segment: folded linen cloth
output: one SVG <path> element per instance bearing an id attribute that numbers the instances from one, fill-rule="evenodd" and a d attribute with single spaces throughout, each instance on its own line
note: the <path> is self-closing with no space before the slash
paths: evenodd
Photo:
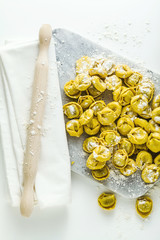
<path id="1" fill-rule="evenodd" d="M 0 114 L 1 136 L 4 162 L 5 162 L 6 177 L 8 184 L 9 192 L 12 206 L 19 206 L 21 193 L 23 186 L 23 162 L 26 140 L 26 132 L 29 119 L 29 112 L 31 103 L 32 85 L 34 74 L 35 62 L 38 55 L 38 41 L 28 41 L 26 44 L 16 44 L 14 43 L 8 44 L 0 50 Z M 49 62 L 48 85 L 48 92 L 46 102 L 45 111 L 41 133 L 41 156 L 39 161 L 35 184 L 35 203 L 42 208 L 60 205 L 65 205 L 70 202 L 70 191 L 71 185 L 70 166 L 69 155 L 66 136 L 63 116 L 62 105 L 57 70 L 54 43 L 52 39 L 49 49 Z"/>

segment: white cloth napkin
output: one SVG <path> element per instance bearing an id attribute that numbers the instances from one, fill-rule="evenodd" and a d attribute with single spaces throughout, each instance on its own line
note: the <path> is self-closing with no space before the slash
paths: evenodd
<path id="1" fill-rule="evenodd" d="M 29 41 L 24 44 L 8 44 L 0 50 L 0 113 L 1 137 L 6 174 L 11 202 L 13 206 L 19 206 L 21 193 L 23 186 L 23 162 L 26 139 L 26 131 L 29 118 L 29 111 L 31 102 L 32 86 L 34 75 L 35 62 L 38 55 L 38 41 Z M 35 183 L 35 194 L 36 204 L 41 207 L 48 207 L 61 205 L 65 205 L 70 202 L 70 191 L 71 185 L 70 164 L 63 116 L 62 105 L 57 70 L 54 44 L 52 39 L 49 50 L 49 63 L 48 86 L 48 94 L 46 102 L 45 111 L 42 129 L 41 146 L 41 156 L 39 161 L 38 170 Z"/>

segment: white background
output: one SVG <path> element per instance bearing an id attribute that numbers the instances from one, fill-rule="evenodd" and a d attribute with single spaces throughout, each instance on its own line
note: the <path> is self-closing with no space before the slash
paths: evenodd
<path id="1" fill-rule="evenodd" d="M 46 1 L 38 0 L 16 0 L 12 1 L 6 0 L 0 0 L 0 44 L 3 44 L 5 39 L 30 39 L 37 38 L 38 32 L 41 24 L 46 23 L 52 24 L 52 28 L 62 27 L 74 31 L 139 63 L 159 73 L 160 73 L 160 0 L 108 0 L 70 0 L 66 1 L 58 0 Z M 11 208 L 7 199 L 7 188 L 4 173 L 3 160 L 1 156 L 0 161 L 0 239 L 7 240 L 83 240 L 95 240 L 99 239 L 120 240 L 150 239 L 155 240 L 159 240 L 160 204 L 160 190 L 158 184 L 150 193 L 153 199 L 154 206 L 152 214 L 148 219 L 144 221 L 136 214 L 135 207 L 135 200 L 131 200 L 125 199 L 117 195 L 117 204 L 115 209 L 110 212 L 106 212 L 99 208 L 97 201 L 98 196 L 106 189 L 97 186 L 92 182 L 77 175 L 72 173 L 72 204 L 66 208 L 60 209 L 36 210 L 28 220 L 20 216 L 19 209 Z"/>

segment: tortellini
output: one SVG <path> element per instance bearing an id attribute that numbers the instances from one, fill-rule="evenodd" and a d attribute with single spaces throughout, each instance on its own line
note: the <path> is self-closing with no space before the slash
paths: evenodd
<path id="1" fill-rule="evenodd" d="M 108 102 L 107 107 L 114 111 L 115 115 L 116 115 L 116 119 L 120 116 L 122 108 L 122 106 L 117 102 L 114 101 L 109 103 Z"/>
<path id="2" fill-rule="evenodd" d="M 85 125 L 89 123 L 93 117 L 93 115 L 94 111 L 92 109 L 88 109 L 80 116 L 79 121 L 81 125 Z"/>
<path id="3" fill-rule="evenodd" d="M 137 127 L 141 127 L 142 128 L 148 133 L 150 133 L 150 128 L 149 123 L 145 120 L 140 118 L 136 118 L 134 121 L 134 123 Z"/>
<path id="4" fill-rule="evenodd" d="M 126 153 L 127 151 L 128 156 L 134 155 L 133 154 L 135 150 L 135 145 L 134 144 L 130 142 L 128 138 L 121 138 L 120 143 L 119 141 L 118 148 L 121 149 L 125 149 Z"/>
<path id="5" fill-rule="evenodd" d="M 92 175 L 94 178 L 95 179 L 99 181 L 100 181 L 104 180 L 108 178 L 110 174 L 110 171 L 107 165 L 105 165 L 102 169 L 94 170 L 92 170 Z"/>
<path id="6" fill-rule="evenodd" d="M 147 165 L 152 164 L 152 155 L 148 152 L 144 151 L 140 151 L 137 155 L 136 159 L 136 163 L 139 169 L 142 170 L 147 166 Z"/>
<path id="7" fill-rule="evenodd" d="M 128 157 L 127 152 L 123 149 L 118 149 L 115 153 L 113 157 L 113 160 L 112 161 L 114 166 L 119 169 L 123 169 L 128 163 Z"/>
<path id="8" fill-rule="evenodd" d="M 66 125 L 66 129 L 70 136 L 80 137 L 82 135 L 83 131 L 83 126 L 80 124 L 78 119 L 74 119 L 69 121 L 68 121 Z"/>
<path id="9" fill-rule="evenodd" d="M 86 90 L 87 94 L 93 96 L 91 97 L 95 98 L 101 95 L 103 93 L 99 91 L 94 87 L 93 83 L 91 83 L 90 87 Z"/>
<path id="10" fill-rule="evenodd" d="M 134 124 L 132 120 L 128 117 L 122 117 L 118 120 L 117 124 L 117 128 L 120 133 L 124 136 L 128 136 L 126 135 L 134 128 Z"/>
<path id="11" fill-rule="evenodd" d="M 91 104 L 89 108 L 93 110 L 94 111 L 94 115 L 97 116 L 97 113 L 102 110 L 102 109 L 106 107 L 106 105 L 104 101 L 100 100 L 101 101 L 96 101 L 92 104 Z"/>
<path id="12" fill-rule="evenodd" d="M 95 101 L 93 97 L 89 95 L 84 95 L 86 96 L 80 96 L 78 99 L 78 103 L 82 108 L 83 109 L 85 110 L 89 108 L 91 104 Z"/>
<path id="13" fill-rule="evenodd" d="M 123 168 L 121 169 L 120 170 L 121 173 L 125 176 L 129 176 L 136 172 L 137 171 L 137 167 L 135 161 L 133 159 L 129 158 L 128 161 L 127 165 Z"/>
<path id="14" fill-rule="evenodd" d="M 141 176 L 144 182 L 147 183 L 153 183 L 157 181 L 160 175 L 160 168 L 158 167 L 154 164 L 151 164 L 147 166 L 143 169 L 142 174 Z"/>
<path id="15" fill-rule="evenodd" d="M 105 166 L 106 162 L 101 162 L 96 160 L 94 157 L 93 153 L 91 153 L 87 160 L 86 165 L 90 170 L 94 170 L 101 169 Z"/>
<path id="16" fill-rule="evenodd" d="M 112 130 L 109 130 L 102 132 L 100 135 L 101 138 L 103 138 L 107 147 L 112 147 L 118 144 L 119 143 L 121 138 L 117 131 Z"/>
<path id="17" fill-rule="evenodd" d="M 116 68 L 116 73 L 115 71 L 116 75 L 117 76 L 121 78 L 127 78 L 134 72 L 129 68 L 130 67 L 124 64 L 120 64 L 122 65 L 117 65 Z"/>
<path id="18" fill-rule="evenodd" d="M 110 160 L 111 156 L 111 153 L 109 149 L 104 146 L 97 146 L 93 151 L 93 155 L 96 160 L 101 162 L 105 162 L 109 160 Z"/>
<path id="19" fill-rule="evenodd" d="M 160 167 L 160 154 L 156 156 L 154 160 L 154 164 L 159 167 Z"/>
<path id="20" fill-rule="evenodd" d="M 133 72 L 131 76 L 127 78 L 124 79 L 124 83 L 129 87 L 136 87 L 138 84 L 142 79 L 142 75 L 141 74 L 137 72 Z"/>
<path id="21" fill-rule="evenodd" d="M 78 103 L 74 102 L 70 102 L 66 104 L 63 106 L 63 111 L 64 113 L 69 119 L 78 118 L 80 117 L 83 111 L 82 108 Z"/>
<path id="22" fill-rule="evenodd" d="M 102 79 L 97 76 L 93 76 L 95 77 L 92 77 L 92 83 L 95 88 L 100 92 L 104 92 L 106 89 L 106 85 L 104 81 L 102 80 L 100 80 Z"/>
<path id="23" fill-rule="evenodd" d="M 88 153 L 92 153 L 95 148 L 99 146 L 101 142 L 100 141 L 98 137 L 89 137 L 88 139 L 87 137 L 83 143 L 83 150 Z"/>
<path id="24" fill-rule="evenodd" d="M 102 132 L 109 130 L 115 130 L 116 132 L 117 128 L 115 121 L 114 123 L 106 126 L 102 126 L 100 129 L 101 133 Z"/>
<path id="25" fill-rule="evenodd" d="M 138 95 L 142 94 L 143 96 L 147 98 L 148 102 L 150 102 L 152 100 L 154 92 L 154 85 L 151 81 L 150 79 L 142 79 L 138 85 L 136 90 L 136 94 Z"/>
<path id="26" fill-rule="evenodd" d="M 149 123 L 149 128 L 151 132 L 156 132 L 160 133 L 160 125 L 158 124 L 152 120 L 150 120 Z"/>
<path id="27" fill-rule="evenodd" d="M 148 138 L 147 145 L 147 146 L 151 151 L 156 153 L 160 151 L 160 133 L 154 132 L 155 133 L 151 133 Z"/>
<path id="28" fill-rule="evenodd" d="M 112 124 L 115 120 L 116 119 L 116 115 L 114 111 L 107 107 L 103 108 L 102 110 L 97 113 L 98 121 L 103 125 L 108 125 Z"/>
<path id="29" fill-rule="evenodd" d="M 137 117 L 137 113 L 133 111 L 133 110 L 130 104 L 126 106 L 125 106 L 122 108 L 121 117 L 126 116 L 126 115 L 132 119 L 133 120 Z"/>
<path id="30" fill-rule="evenodd" d="M 84 124 L 84 129 L 87 134 L 90 135 L 96 135 L 99 131 L 101 126 L 98 120 L 96 119 L 98 118 L 93 117 L 89 123 L 85 125 Z"/>
<path id="31" fill-rule="evenodd" d="M 114 194 L 104 193 L 103 193 L 99 196 L 98 201 L 98 203 L 101 208 L 107 210 L 111 210 L 115 208 L 116 204 L 116 198 Z"/>
<path id="32" fill-rule="evenodd" d="M 87 56 L 84 56 L 82 57 L 76 61 L 76 74 L 79 74 L 84 73 L 88 74 L 89 70 L 91 67 L 93 63 L 93 59 Z"/>
<path id="33" fill-rule="evenodd" d="M 131 106 L 134 112 L 139 113 L 137 114 L 142 114 L 142 113 L 148 106 L 148 101 L 146 97 L 141 94 L 139 95 L 135 95 L 137 96 L 132 97 L 131 102 Z"/>
<path id="34" fill-rule="evenodd" d="M 84 91 L 88 89 L 91 84 L 91 77 L 89 75 L 82 73 L 80 74 L 78 74 L 75 79 L 74 82 L 75 88 L 79 90 L 80 91 Z"/>
<path id="35" fill-rule="evenodd" d="M 138 214 L 143 218 L 145 218 L 149 216 L 152 210 L 153 204 L 152 199 L 147 196 L 142 196 L 138 198 L 136 202 L 136 209 Z"/>
<path id="36" fill-rule="evenodd" d="M 64 90 L 67 96 L 74 99 L 80 98 L 78 97 L 81 95 L 81 91 L 80 91 L 77 89 L 76 88 L 74 84 L 74 80 L 71 80 L 64 85 Z"/>
<path id="37" fill-rule="evenodd" d="M 160 124 L 160 107 L 156 108 L 152 111 L 152 120 L 156 122 L 154 123 Z"/>
<path id="38" fill-rule="evenodd" d="M 124 87 L 123 86 L 118 88 L 113 92 L 113 98 L 114 100 L 119 102 L 122 106 L 126 106 L 126 105 L 130 104 L 132 98 L 135 94 L 135 92 L 133 88 L 130 88 Z"/>
<path id="39" fill-rule="evenodd" d="M 160 107 L 160 94 L 158 95 L 153 98 L 152 105 L 152 109 L 154 109 Z"/>
<path id="40" fill-rule="evenodd" d="M 122 80 L 115 75 L 113 75 L 105 78 L 106 88 L 109 90 L 113 90 L 113 91 L 120 87 L 121 85 L 122 87 Z"/>
<path id="41" fill-rule="evenodd" d="M 146 143 L 148 139 L 148 135 L 146 131 L 139 127 L 137 127 L 133 128 L 130 132 L 129 131 L 128 138 L 130 141 L 131 142 L 134 144 L 142 144 Z"/>

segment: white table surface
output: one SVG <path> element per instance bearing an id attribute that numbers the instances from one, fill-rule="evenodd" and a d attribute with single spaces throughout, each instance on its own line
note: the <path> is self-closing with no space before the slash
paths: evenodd
<path id="1" fill-rule="evenodd" d="M 74 0 L 44 0 L 26 0 L 28 1 L 16 0 L 12 1 L 6 0 L 0 0 L 0 44 L 3 44 L 5 39 L 24 39 L 37 38 L 39 27 L 44 23 L 50 23 L 53 28 L 61 27 L 74 31 L 115 51 L 155 71 L 160 73 L 160 1 L 158 0 L 116 0 L 82 0 L 78 1 Z M 155 240 L 159 240 L 160 204 L 160 189 L 158 185 L 150 191 L 154 205 L 152 214 L 147 220 L 143 220 L 136 214 L 135 207 L 135 200 L 131 200 L 125 199 L 117 195 L 117 204 L 114 211 L 106 212 L 99 208 L 97 201 L 98 196 L 106 189 L 99 187 L 93 182 L 72 173 L 72 203 L 68 207 L 61 209 L 35 210 L 30 219 L 26 219 L 20 216 L 18 209 L 11 208 L 7 199 L 7 188 L 4 173 L 3 159 L 1 155 L 0 162 L 0 239 L 7 240 L 80 240 L 95 240 L 99 239 L 120 240 L 150 239 Z"/>

